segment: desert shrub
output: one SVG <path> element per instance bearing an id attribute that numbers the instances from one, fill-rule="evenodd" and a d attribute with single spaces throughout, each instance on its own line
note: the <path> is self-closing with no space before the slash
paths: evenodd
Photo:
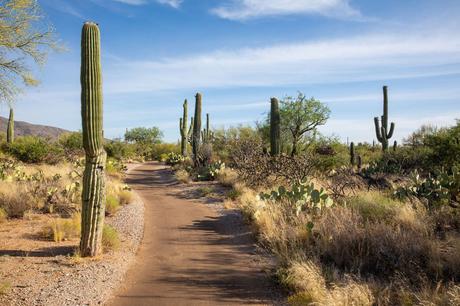
<path id="1" fill-rule="evenodd" d="M 70 160 L 83 156 L 84 152 L 83 147 L 83 142 L 82 133 L 80 132 L 72 132 L 68 133 L 65 133 L 60 136 L 58 142 L 62 147 L 64 151 L 65 157 Z"/>
<path id="2" fill-rule="evenodd" d="M 153 160 L 161 160 L 161 155 L 171 153 L 180 154 L 180 147 L 178 144 L 164 143 L 158 143 L 160 144 L 155 144 L 151 146 L 150 154 L 150 158 Z"/>
<path id="3" fill-rule="evenodd" d="M 293 156 L 281 155 L 273 157 L 265 153 L 261 142 L 250 141 L 239 141 L 231 151 L 231 160 L 230 165 L 238 174 L 241 179 L 248 185 L 252 187 L 267 186 L 271 186 L 280 182 L 286 182 L 291 183 L 306 180 L 314 174 L 321 168 L 318 159 L 311 154 L 307 153 L 300 155 Z"/>
<path id="4" fill-rule="evenodd" d="M 231 160 L 231 154 L 235 146 L 240 142 L 261 142 L 262 140 L 261 135 L 258 130 L 252 127 L 248 126 L 238 126 L 225 129 L 218 129 L 214 130 L 213 145 L 213 149 L 216 156 L 216 159 L 221 160 L 225 163 L 229 164 Z"/>
<path id="5" fill-rule="evenodd" d="M 120 239 L 118 233 L 115 228 L 114 228 L 109 225 L 105 224 L 103 228 L 102 239 L 102 244 L 104 252 L 107 252 L 118 249 L 120 245 Z"/>
<path id="6" fill-rule="evenodd" d="M 304 155 L 310 156 L 310 159 L 315 160 L 315 167 L 317 171 L 322 172 L 327 172 L 339 168 L 343 166 L 348 165 L 349 161 L 349 151 L 348 147 L 340 143 L 338 139 L 334 138 L 323 138 L 318 141 L 313 143 Z"/>
<path id="7" fill-rule="evenodd" d="M 121 205 L 126 205 L 131 203 L 133 198 L 132 192 L 129 190 L 121 190 L 118 192 L 118 196 L 119 202 Z"/>
<path id="8" fill-rule="evenodd" d="M 434 133 L 427 135 L 424 140 L 424 145 L 431 149 L 430 165 L 438 165 L 444 167 L 448 169 L 459 165 L 460 161 L 460 120 L 457 120 L 457 124 L 451 127 L 438 130 Z"/>
<path id="9" fill-rule="evenodd" d="M 60 242 L 66 240 L 74 238 L 79 238 L 81 230 L 81 214 L 74 214 L 73 218 L 67 219 L 56 218 L 50 221 L 48 225 L 43 228 L 41 233 L 42 237 L 47 239 L 51 239 L 56 242 Z"/>
<path id="10" fill-rule="evenodd" d="M 182 183 L 189 183 L 190 181 L 190 177 L 189 173 L 185 170 L 180 169 L 175 172 L 175 176 L 178 181 Z"/>
<path id="11" fill-rule="evenodd" d="M 26 187 L 28 187 L 23 183 L 19 184 L 11 183 L 2 183 L 3 185 L 0 191 L 0 208 L 4 210 L 9 218 L 22 218 L 27 211 L 31 210 L 34 206 L 34 202 L 31 196 Z"/>
<path id="12" fill-rule="evenodd" d="M 8 145 L 7 149 L 10 154 L 19 160 L 24 162 L 33 163 L 41 163 L 45 162 L 47 163 L 54 164 L 62 160 L 63 155 L 63 151 L 61 147 L 49 141 L 39 137 L 29 136 L 23 136 L 16 139 L 14 143 Z"/>
<path id="13" fill-rule="evenodd" d="M 131 144 L 116 140 L 105 142 L 104 147 L 107 153 L 107 156 L 116 159 L 116 160 L 135 159 L 137 155 L 136 153 L 135 144 Z"/>
<path id="14" fill-rule="evenodd" d="M 112 194 L 108 194 L 106 197 L 106 215 L 110 215 L 109 216 L 113 215 L 117 212 L 120 207 L 120 205 L 119 198 Z"/>

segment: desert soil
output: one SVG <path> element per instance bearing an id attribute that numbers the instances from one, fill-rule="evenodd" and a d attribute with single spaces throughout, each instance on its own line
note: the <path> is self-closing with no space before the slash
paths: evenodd
<path id="1" fill-rule="evenodd" d="M 108 304 L 113 306 L 124 305 L 241 305 L 248 304 L 257 305 L 278 304 L 274 295 L 275 290 L 264 269 L 267 265 L 266 259 L 259 255 L 249 230 L 243 225 L 242 218 L 238 213 L 222 209 L 222 202 L 216 199 L 200 197 L 200 184 L 181 184 L 176 181 L 172 172 L 169 168 L 158 163 L 150 162 L 136 168 L 128 175 L 127 182 L 141 197 L 145 205 L 145 227 L 143 241 L 139 249 L 136 259 L 118 293 Z"/>
<path id="2" fill-rule="evenodd" d="M 107 218 L 106 222 L 111 225 L 118 231 L 121 242 L 120 249 L 105 254 L 95 259 L 83 259 L 73 256 L 79 244 L 79 238 L 72 239 L 58 243 L 41 238 L 40 233 L 45 225 L 51 221 L 51 215 L 31 214 L 23 220 L 10 220 L 0 224 L 0 305 L 28 306 L 41 305 L 51 306 L 98 305 L 105 303 L 119 286 L 128 268 L 134 261 L 136 253 L 143 234 L 143 219 L 144 205 L 136 194 L 133 203 L 123 206 L 115 216 Z"/>

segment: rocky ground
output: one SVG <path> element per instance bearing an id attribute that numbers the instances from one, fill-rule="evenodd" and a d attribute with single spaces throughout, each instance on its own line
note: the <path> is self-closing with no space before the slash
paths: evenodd
<path id="1" fill-rule="evenodd" d="M 26 306 L 39 305 L 99 305 L 104 303 L 123 280 L 124 275 L 133 261 L 143 235 L 144 223 L 144 204 L 136 194 L 133 203 L 122 207 L 114 217 L 107 218 L 106 222 L 115 228 L 119 234 L 121 242 L 119 249 L 95 259 L 82 259 L 73 255 L 78 244 L 77 239 L 57 243 L 38 239 L 37 236 L 42 227 L 46 217 L 42 216 L 36 216 L 30 220 L 9 221 L 5 224 L 0 225 L 0 305 L 22 305 Z"/>

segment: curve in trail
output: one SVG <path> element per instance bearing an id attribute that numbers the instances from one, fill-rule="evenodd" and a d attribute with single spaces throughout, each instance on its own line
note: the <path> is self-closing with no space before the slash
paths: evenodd
<path id="1" fill-rule="evenodd" d="M 121 305 L 241 305 L 245 304 L 260 305 L 271 304 L 270 297 L 272 290 L 270 282 L 254 260 L 254 244 L 248 232 L 234 231 L 240 221 L 234 214 L 220 214 L 210 205 L 201 203 L 188 197 L 185 186 L 177 183 L 169 168 L 153 162 L 144 164 L 132 170 L 128 175 L 127 182 L 141 197 L 145 205 L 145 228 L 144 237 L 134 264 L 128 273 L 126 279 L 118 293 L 108 304 L 116 306 Z"/>

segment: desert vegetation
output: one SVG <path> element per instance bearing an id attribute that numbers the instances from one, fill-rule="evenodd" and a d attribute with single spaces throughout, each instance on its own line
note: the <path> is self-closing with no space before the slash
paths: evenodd
<path id="1" fill-rule="evenodd" d="M 42 226 L 27 239 L 45 240 L 57 245 L 71 241 L 76 257 L 98 257 L 121 246 L 118 230 L 104 222 L 105 217 L 113 217 L 134 199 L 131 190 L 123 181 L 127 163 L 157 160 L 170 165 L 179 184 L 189 184 L 195 181 L 216 181 L 225 187 L 225 207 L 239 212 L 262 248 L 275 259 L 276 266 L 271 274 L 287 293 L 289 305 L 460 305 L 460 120 L 448 127 L 422 126 L 399 143 L 393 138 L 398 125 L 390 119 L 389 87 L 383 86 L 383 113 L 374 118 L 375 138 L 372 142 L 343 142 L 338 138 L 321 134 L 318 128 L 327 124 L 332 112 L 325 103 L 299 92 L 296 96 L 270 97 L 265 118 L 252 125 L 212 129 L 212 114 L 201 114 L 206 96 L 196 92 L 193 116 L 189 116 L 188 99 L 178 108 L 180 140 L 176 143 L 163 143 L 163 132 L 156 126 L 127 128 L 123 139 L 105 139 L 103 127 L 103 102 L 100 35 L 99 24 L 85 21 L 81 34 L 81 131 L 62 134 L 58 139 L 15 135 L 15 99 L 22 90 L 38 84 L 33 65 L 42 66 L 49 52 L 61 49 L 52 26 L 45 22 L 37 0 L 8 0 L 0 2 L 0 102 L 7 103 L 9 114 L 7 129 L 0 134 L 0 224 L 36 221 Z M 210 197 L 216 189 L 203 184 L 197 189 L 199 197 Z M 0 281 L 0 296 L 9 290 L 10 284 Z M 5 254 L 18 254 L 18 250 L 6 250 Z M 179 1 L 169 5 L 177 8 Z"/>
<path id="2" fill-rule="evenodd" d="M 246 126 L 210 130 L 209 123 L 200 133 L 202 94 L 196 94 L 196 106 L 191 128 L 187 129 L 187 103 L 183 104 L 184 109 L 180 124 L 182 154 L 170 153 L 163 159 L 172 166 L 179 181 L 186 183 L 192 180 L 216 180 L 228 187 L 226 207 L 241 211 L 262 247 L 270 251 L 277 259 L 276 278 L 289 293 L 289 303 L 294 305 L 454 305 L 459 303 L 460 252 L 460 206 L 459 151 L 460 122 L 451 127 L 439 128 L 424 126 L 410 135 L 399 146 L 395 140 L 391 149 L 389 143 L 397 124 L 389 122 L 389 107 L 388 88 L 384 86 L 383 115 L 375 118 L 375 138 L 379 142 L 342 144 L 338 139 L 322 136 L 316 127 L 326 124 L 330 111 L 324 103 L 300 94 L 295 98 L 271 99 L 267 119 L 254 127 Z"/>

